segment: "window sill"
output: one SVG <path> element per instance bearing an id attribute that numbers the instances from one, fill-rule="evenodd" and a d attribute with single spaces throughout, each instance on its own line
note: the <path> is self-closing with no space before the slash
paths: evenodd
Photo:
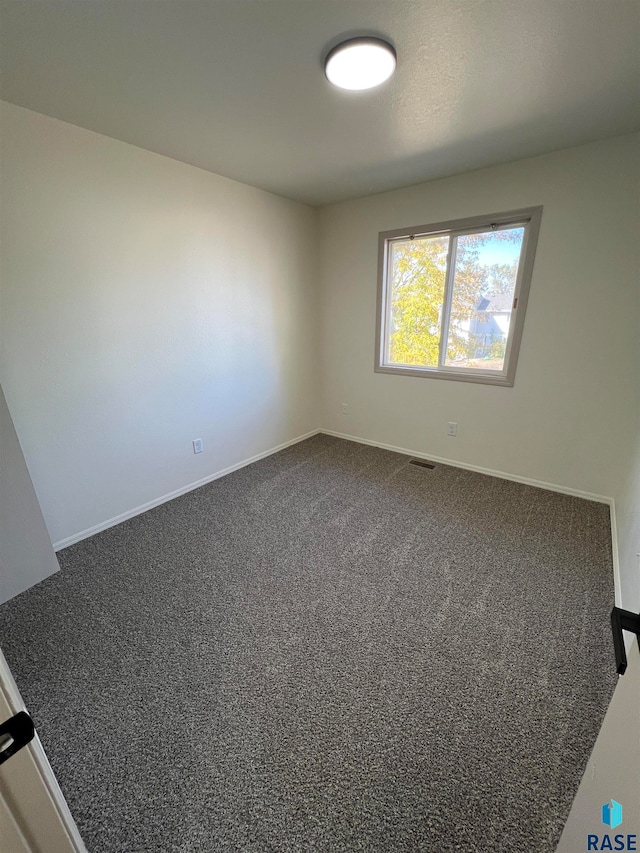
<path id="1" fill-rule="evenodd" d="M 514 383 L 513 377 L 502 375 L 493 375 L 479 371 L 472 373 L 468 371 L 443 370 L 423 368 L 419 367 L 376 365 L 374 369 L 376 373 L 381 373 L 434 379 L 460 381 L 465 382 L 494 385 L 505 387 L 513 387 Z"/>

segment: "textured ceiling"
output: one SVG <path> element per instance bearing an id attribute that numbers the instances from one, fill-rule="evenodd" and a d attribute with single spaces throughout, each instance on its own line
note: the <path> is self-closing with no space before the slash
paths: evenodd
<path id="1" fill-rule="evenodd" d="M 273 0 L 60 0 L 5 2 L 0 3 L 1 97 L 5 100 L 276 193 L 313 204 L 325 204 L 640 129 L 640 0 Z M 364 33 L 389 37 L 398 51 L 397 73 L 381 90 L 346 94 L 329 86 L 322 72 L 322 56 L 342 37 Z"/>

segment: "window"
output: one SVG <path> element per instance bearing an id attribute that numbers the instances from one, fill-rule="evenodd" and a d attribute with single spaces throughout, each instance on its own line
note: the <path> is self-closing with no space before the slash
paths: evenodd
<path id="1" fill-rule="evenodd" d="M 518 353 L 542 210 L 537 207 L 528 209 L 381 233 L 379 239 L 379 283 L 375 371 L 513 386 Z"/>

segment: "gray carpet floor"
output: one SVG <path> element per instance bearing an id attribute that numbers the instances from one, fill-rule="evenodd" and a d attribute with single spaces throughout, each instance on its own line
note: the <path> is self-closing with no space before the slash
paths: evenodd
<path id="1" fill-rule="evenodd" d="M 442 465 L 430 470 L 410 465 L 406 456 L 319 435 L 60 552 L 61 572 L 0 608 L 0 641 L 90 853 L 207 853 L 211 851 L 432 851 L 553 852 L 616 682 L 608 619 L 613 596 L 608 507 Z"/>

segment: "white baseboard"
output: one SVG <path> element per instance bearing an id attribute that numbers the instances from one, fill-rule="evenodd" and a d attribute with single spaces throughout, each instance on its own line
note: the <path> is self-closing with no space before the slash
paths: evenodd
<path id="1" fill-rule="evenodd" d="M 309 432 L 220 470 L 197 481 L 188 484 L 158 498 L 152 500 L 91 527 L 63 539 L 53 544 L 54 551 L 58 551 L 92 536 L 180 496 L 196 489 L 224 476 L 309 438 L 319 433 L 320 429 L 315 429 Z"/>
<path id="2" fill-rule="evenodd" d="M 455 467 L 491 476 L 585 499 L 609 505 L 613 504 L 613 498 L 538 480 L 466 463 L 462 463 L 448 458 L 383 443 L 327 429 L 322 429 L 318 432 L 358 443 L 377 447 L 405 455 L 428 460 Z"/>
<path id="3" fill-rule="evenodd" d="M 613 572 L 615 604 L 619 606 L 621 598 L 621 584 L 615 508 L 614 498 L 539 480 L 467 463 L 462 463 L 448 458 L 396 446 L 322 428 L 318 432 L 358 443 L 377 447 L 417 458 L 426 459 L 443 464 L 543 489 L 605 504 L 610 507 L 610 519 L 611 527 Z"/>
<path id="4" fill-rule="evenodd" d="M 621 587 L 615 507 L 614 498 L 564 486 L 457 461 L 448 458 L 413 450 L 327 429 L 315 429 L 256 455 L 220 470 L 206 477 L 187 485 L 64 539 L 53 544 L 54 550 L 58 551 L 193 490 L 320 433 L 418 458 L 428 459 L 443 464 L 519 483 L 605 504 L 610 507 L 615 603 L 620 606 Z"/>

